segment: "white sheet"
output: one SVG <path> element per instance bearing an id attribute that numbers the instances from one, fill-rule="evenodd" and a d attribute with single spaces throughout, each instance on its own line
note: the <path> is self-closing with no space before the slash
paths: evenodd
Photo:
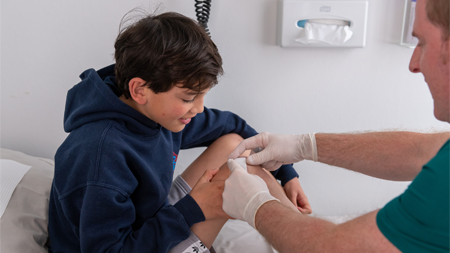
<path id="1" fill-rule="evenodd" d="M 217 253 L 242 252 L 274 253 L 278 253 L 264 238 L 262 235 L 245 222 L 237 220 L 229 220 L 221 230 L 213 245 Z M 354 214 L 352 215 L 326 216 L 312 215 L 311 216 L 323 219 L 338 224 L 345 222 L 360 216 L 359 214 Z"/>
<path id="2" fill-rule="evenodd" d="M 258 232 L 245 222 L 237 220 L 229 220 L 225 225 L 220 232 L 213 245 L 217 253 L 244 252 L 273 253 L 277 253 L 271 246 Z"/>

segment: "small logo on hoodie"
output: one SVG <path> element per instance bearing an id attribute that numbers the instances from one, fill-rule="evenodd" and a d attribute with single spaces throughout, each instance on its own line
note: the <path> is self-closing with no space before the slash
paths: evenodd
<path id="1" fill-rule="evenodd" d="M 178 156 L 174 151 L 173 153 L 173 170 L 175 170 L 175 168 Z"/>

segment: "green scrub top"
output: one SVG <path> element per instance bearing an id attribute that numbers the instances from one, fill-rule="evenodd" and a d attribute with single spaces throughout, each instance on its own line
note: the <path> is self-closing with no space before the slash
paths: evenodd
<path id="1" fill-rule="evenodd" d="M 377 223 L 378 227 L 385 237 L 398 248 L 401 252 L 449 252 L 449 182 L 450 178 L 449 173 L 450 167 L 449 162 L 450 158 L 449 141 L 447 141 L 434 158 L 423 167 L 421 171 L 403 194 L 389 202 L 385 207 L 380 210 L 377 216 Z"/>

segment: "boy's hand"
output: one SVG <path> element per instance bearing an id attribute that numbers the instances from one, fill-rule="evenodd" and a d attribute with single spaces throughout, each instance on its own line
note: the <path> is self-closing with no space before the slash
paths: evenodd
<path id="1" fill-rule="evenodd" d="M 224 212 L 222 208 L 223 200 L 222 194 L 225 186 L 225 181 L 217 181 L 211 182 L 211 179 L 218 173 L 219 169 L 218 168 L 213 170 L 206 170 L 202 177 L 199 180 L 190 193 L 191 196 L 197 203 L 202 210 L 206 220 L 221 218 L 224 219 L 231 219 L 231 217 Z"/>
<path id="2" fill-rule="evenodd" d="M 289 181 L 285 184 L 284 189 L 286 193 L 287 196 L 302 214 L 310 214 L 312 213 L 312 209 L 306 196 L 302 189 L 300 184 L 298 178 L 293 178 L 293 179 Z"/>

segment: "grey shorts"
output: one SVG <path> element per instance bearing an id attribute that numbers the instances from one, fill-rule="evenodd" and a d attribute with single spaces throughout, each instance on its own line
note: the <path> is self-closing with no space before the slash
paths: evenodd
<path id="1" fill-rule="evenodd" d="M 169 253 L 215 253 L 215 251 L 212 247 L 209 251 L 203 244 L 195 234 L 191 232 L 189 238 L 183 241 L 169 251 Z M 177 176 L 177 177 L 173 182 L 170 189 L 168 197 L 168 201 L 171 206 L 177 202 L 192 190 L 191 188 L 185 181 L 181 176 Z"/>

